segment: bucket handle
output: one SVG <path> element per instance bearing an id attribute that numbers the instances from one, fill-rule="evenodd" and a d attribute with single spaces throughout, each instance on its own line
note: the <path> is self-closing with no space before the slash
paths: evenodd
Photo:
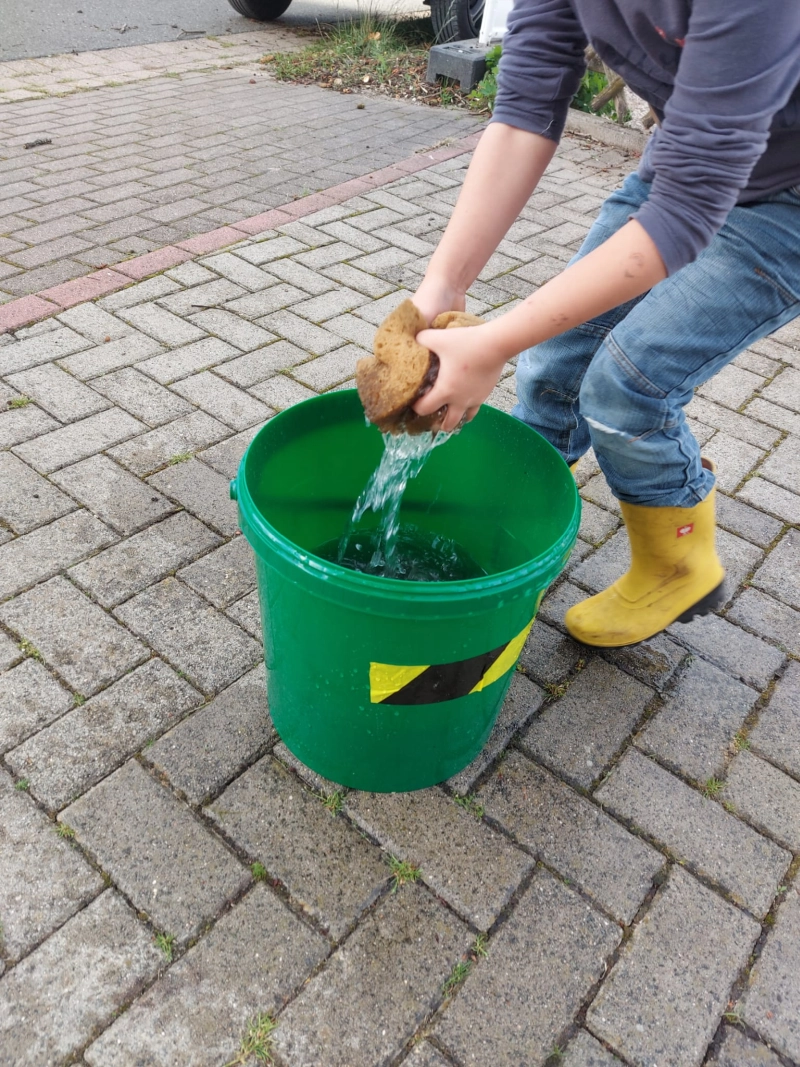
<path id="1" fill-rule="evenodd" d="M 229 493 L 230 499 L 234 501 L 238 501 L 238 490 L 237 479 L 235 478 L 230 481 L 229 489 Z"/>

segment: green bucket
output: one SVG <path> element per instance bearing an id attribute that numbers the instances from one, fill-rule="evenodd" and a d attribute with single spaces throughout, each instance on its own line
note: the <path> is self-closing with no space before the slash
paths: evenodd
<path id="1" fill-rule="evenodd" d="M 257 433 L 242 460 L 230 493 L 238 502 L 240 526 L 255 553 L 272 719 L 283 742 L 304 764 L 335 782 L 365 790 L 391 792 L 421 789 L 451 777 L 472 761 L 486 741 L 502 705 L 519 654 L 545 589 L 562 571 L 577 536 L 581 503 L 571 474 L 560 455 L 540 435 L 510 416 L 487 406 L 456 437 L 434 451 L 404 494 L 400 521 L 456 540 L 486 572 L 484 577 L 448 582 L 407 582 L 349 570 L 313 554 L 316 548 L 342 536 L 357 499 L 380 459 L 384 444 L 377 429 L 366 425 L 358 394 L 351 389 L 311 399 L 278 414 Z M 369 512 L 362 525 L 377 525 L 378 517 Z"/>

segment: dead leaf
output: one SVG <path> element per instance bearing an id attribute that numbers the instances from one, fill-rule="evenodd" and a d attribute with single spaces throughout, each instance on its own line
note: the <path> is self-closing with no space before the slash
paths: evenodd
<path id="1" fill-rule="evenodd" d="M 363 84 L 367 84 L 369 83 L 371 79 L 369 73 L 362 78 L 362 82 Z"/>
<path id="2" fill-rule="evenodd" d="M 369 33 L 368 38 L 370 40 L 378 40 L 382 37 L 380 32 L 374 32 L 370 34 Z"/>

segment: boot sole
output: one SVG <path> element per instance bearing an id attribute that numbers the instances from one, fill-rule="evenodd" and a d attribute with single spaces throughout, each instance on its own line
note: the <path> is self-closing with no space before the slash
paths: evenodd
<path id="1" fill-rule="evenodd" d="M 724 579 L 719 585 L 704 597 L 678 617 L 674 622 L 685 623 L 689 623 L 695 618 L 704 616 L 714 611 L 722 605 L 725 600 L 724 589 Z"/>

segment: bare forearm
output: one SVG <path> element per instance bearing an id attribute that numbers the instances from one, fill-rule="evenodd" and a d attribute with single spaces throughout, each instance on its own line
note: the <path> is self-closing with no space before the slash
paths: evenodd
<path id="1" fill-rule="evenodd" d="M 499 123 L 493 123 L 485 131 L 474 154 L 462 190 L 448 226 L 426 272 L 426 279 L 439 279 L 464 293 L 473 283 L 526 203 L 553 156 L 556 146 L 554 142 L 542 136 Z"/>

